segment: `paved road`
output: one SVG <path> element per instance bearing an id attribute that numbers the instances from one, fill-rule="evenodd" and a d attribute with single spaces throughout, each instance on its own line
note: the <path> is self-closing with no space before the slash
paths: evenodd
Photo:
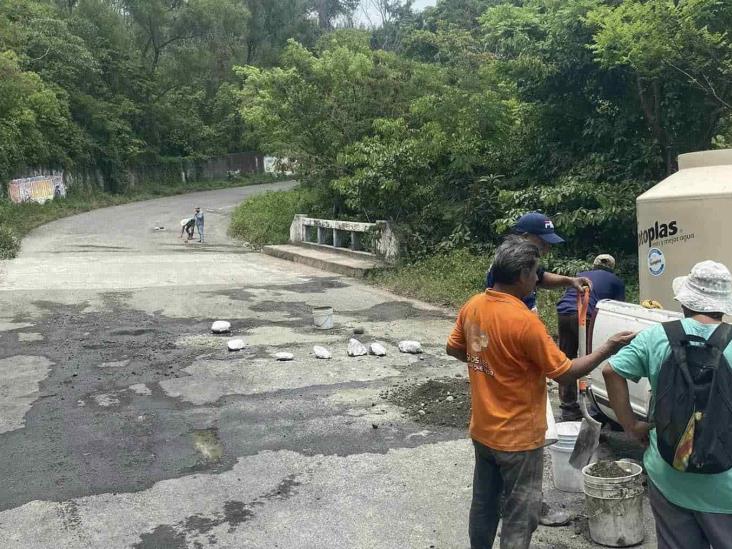
<path id="1" fill-rule="evenodd" d="M 226 237 L 227 213 L 246 196 L 288 183 L 194 194 L 105 209 L 51 223 L 28 236 L 18 259 L 0 264 L 0 546 L 4 548 L 422 548 L 465 548 L 473 453 L 463 430 L 414 423 L 380 394 L 397 382 L 464 375 L 463 366 L 444 355 L 442 346 L 453 321 L 446 312 L 350 280 L 250 252 Z M 208 243 L 202 246 L 178 240 L 179 220 L 197 204 L 205 210 Z M 388 357 L 346 358 L 345 347 L 355 327 L 365 328 L 364 342 L 384 341 Z M 573 530 L 538 530 L 536 547 L 585 547 L 589 545 Z M 248 345 L 241 353 L 228 353 L 225 338 L 209 334 L 210 323 L 226 318 Z M 325 333 L 312 328 L 311 307 L 322 305 L 336 307 L 336 328 Z M 397 353 L 396 342 L 407 337 L 422 340 L 426 353 L 420 358 Z M 335 358 L 319 362 L 311 354 L 313 344 L 329 346 Z M 295 353 L 295 361 L 282 363 L 271 356 L 282 349 Z M 582 497 L 552 494 L 553 499 L 577 507 Z"/>

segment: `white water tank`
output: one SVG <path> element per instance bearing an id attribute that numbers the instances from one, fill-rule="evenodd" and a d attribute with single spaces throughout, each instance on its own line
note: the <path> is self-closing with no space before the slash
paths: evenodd
<path id="1" fill-rule="evenodd" d="M 732 166 L 732 149 L 683 154 L 678 157 L 679 171 L 671 175 L 637 198 L 637 222 L 640 298 L 658 300 L 666 310 L 680 310 L 679 305 L 673 300 L 672 281 L 677 276 L 687 275 L 694 264 L 704 260 L 719 261 L 732 270 Z"/>

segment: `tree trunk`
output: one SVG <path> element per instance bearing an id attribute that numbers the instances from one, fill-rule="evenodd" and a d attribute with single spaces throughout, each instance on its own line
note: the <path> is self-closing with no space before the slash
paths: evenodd
<path id="1" fill-rule="evenodd" d="M 659 145 L 662 156 L 664 160 L 666 176 L 676 171 L 676 165 L 673 145 L 662 123 L 660 82 L 656 79 L 651 80 L 650 91 L 644 84 L 644 79 L 637 75 L 636 80 L 638 97 L 646 120 L 651 131 L 652 135 Z"/>
<path id="2" fill-rule="evenodd" d="M 319 27 L 324 30 L 330 30 L 331 26 L 330 15 L 328 0 L 317 0 L 317 8 Z"/>

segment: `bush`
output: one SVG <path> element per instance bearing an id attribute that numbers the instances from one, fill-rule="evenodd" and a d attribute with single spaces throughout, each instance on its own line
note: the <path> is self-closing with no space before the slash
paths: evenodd
<path id="1" fill-rule="evenodd" d="M 255 247 L 259 248 L 268 244 L 282 244 L 289 241 L 289 229 L 296 213 L 311 213 L 311 206 L 308 193 L 300 188 L 295 190 L 269 192 L 248 199 L 237 207 L 232 214 L 229 234 L 234 237 L 248 242 Z"/>
<path id="2" fill-rule="evenodd" d="M 11 259 L 16 255 L 20 247 L 20 242 L 11 227 L 4 224 L 0 224 L 0 259 Z"/>

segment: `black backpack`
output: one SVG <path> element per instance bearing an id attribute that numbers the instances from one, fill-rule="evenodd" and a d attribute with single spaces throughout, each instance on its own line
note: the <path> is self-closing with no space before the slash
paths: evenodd
<path id="1" fill-rule="evenodd" d="M 732 325 L 722 322 L 708 339 L 694 335 L 686 334 L 680 320 L 662 323 L 671 347 L 671 353 L 662 365 L 657 382 L 654 414 L 658 449 L 664 460 L 677 470 L 691 473 L 716 474 L 732 469 L 732 369 L 722 353 L 732 339 Z"/>

